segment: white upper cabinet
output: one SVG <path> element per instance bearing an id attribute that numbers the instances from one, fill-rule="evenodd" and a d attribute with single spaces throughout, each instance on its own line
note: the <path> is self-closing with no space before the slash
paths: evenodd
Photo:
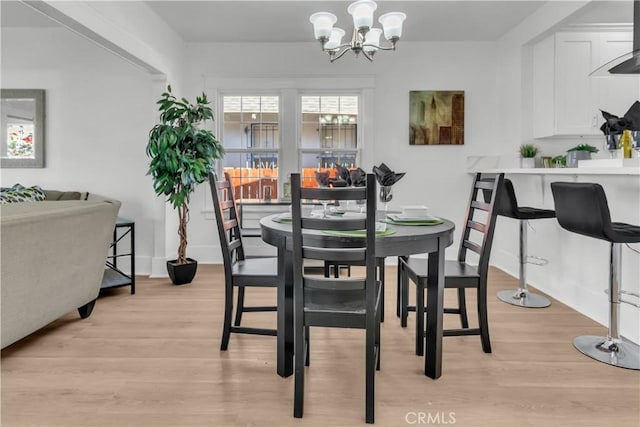
<path id="1" fill-rule="evenodd" d="M 533 50 L 533 130 L 535 138 L 562 136 L 577 136 L 602 135 L 599 128 L 603 122 L 601 109 L 620 116 L 624 114 L 634 101 L 640 98 L 640 76 L 614 76 L 596 77 L 588 76 L 591 72 L 607 62 L 632 50 L 632 34 L 629 30 L 615 32 L 562 32 L 554 34 L 535 45 Z"/>

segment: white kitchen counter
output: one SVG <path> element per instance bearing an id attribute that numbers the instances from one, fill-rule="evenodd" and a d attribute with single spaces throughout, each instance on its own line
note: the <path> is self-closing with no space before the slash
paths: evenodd
<path id="1" fill-rule="evenodd" d="M 519 168 L 520 159 L 518 157 L 496 156 L 467 156 L 467 172 L 472 173 L 482 172 L 485 173 L 502 173 L 513 175 L 560 175 L 579 176 L 583 175 L 640 176 L 640 158 L 628 159 L 597 159 L 586 161 L 580 161 L 580 163 L 589 163 L 576 168 Z M 618 165 L 609 163 L 617 161 L 622 162 Z"/>
<path id="2" fill-rule="evenodd" d="M 617 175 L 640 176 L 640 167 L 634 167 L 600 168 L 592 168 L 516 168 L 472 169 L 468 171 L 471 173 L 475 173 L 479 172 L 486 173 L 500 173 L 526 175 Z"/>

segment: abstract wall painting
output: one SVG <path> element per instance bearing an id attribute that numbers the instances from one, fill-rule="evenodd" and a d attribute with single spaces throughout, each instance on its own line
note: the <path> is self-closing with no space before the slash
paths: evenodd
<path id="1" fill-rule="evenodd" d="M 464 91 L 426 91 L 410 91 L 410 116 L 409 145 L 464 145 Z"/>

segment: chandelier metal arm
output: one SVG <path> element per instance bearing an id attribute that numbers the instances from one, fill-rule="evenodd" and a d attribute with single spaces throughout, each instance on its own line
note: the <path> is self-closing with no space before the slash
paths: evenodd
<path id="1" fill-rule="evenodd" d="M 345 43 L 334 48 L 328 49 L 325 48 L 323 44 L 322 50 L 329 53 L 332 52 L 336 52 L 341 49 L 346 48 L 351 48 L 353 44 L 349 43 Z"/>
<path id="2" fill-rule="evenodd" d="M 343 45 L 335 51 L 326 51 L 329 53 L 330 57 L 330 62 L 333 62 L 341 58 L 344 54 L 350 50 L 351 50 L 351 46 L 352 45 L 348 44 L 347 45 Z M 341 48 L 343 49 L 339 53 L 335 53 Z"/>
<path id="3" fill-rule="evenodd" d="M 367 53 L 365 50 L 361 50 L 361 51 L 365 58 L 366 58 L 371 62 L 373 62 L 373 53 L 376 51 L 372 51 L 371 54 Z"/>
<path id="4" fill-rule="evenodd" d="M 391 46 L 382 46 L 371 44 L 363 44 L 362 46 L 363 50 L 365 47 L 374 47 L 378 49 L 379 50 L 387 50 L 385 51 L 391 50 L 395 51 L 396 49 L 395 44 L 394 44 Z"/>

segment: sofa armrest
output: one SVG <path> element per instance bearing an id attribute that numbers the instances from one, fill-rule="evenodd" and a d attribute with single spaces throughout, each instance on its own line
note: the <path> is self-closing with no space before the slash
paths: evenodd
<path id="1" fill-rule="evenodd" d="M 0 278 L 1 284 L 1 310 L 2 348 L 31 333 L 69 312 L 90 302 L 98 296 L 108 251 L 112 238 L 120 202 L 115 200 L 91 201 L 70 201 L 33 202 L 8 204 L 0 206 L 2 244 L 0 248 L 1 262 Z"/>

